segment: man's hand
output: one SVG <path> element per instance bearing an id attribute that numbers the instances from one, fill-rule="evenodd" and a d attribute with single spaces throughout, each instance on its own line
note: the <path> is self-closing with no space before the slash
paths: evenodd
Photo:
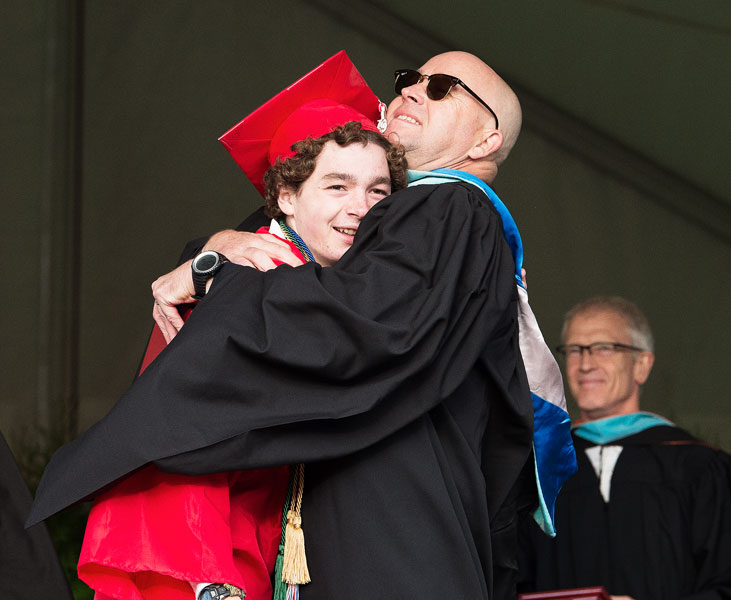
<path id="1" fill-rule="evenodd" d="M 263 235 L 232 230 L 224 230 L 213 235 L 202 250 L 214 250 L 226 256 L 231 262 L 265 271 L 276 267 L 274 260 L 296 267 L 303 264 L 291 251 L 285 242 L 272 235 Z M 153 317 L 168 344 L 184 324 L 177 309 L 178 305 L 193 302 L 194 289 L 191 268 L 191 259 L 169 273 L 158 278 L 151 286 L 154 299 Z M 212 280 L 209 280 L 207 287 L 210 287 Z"/>
<path id="2" fill-rule="evenodd" d="M 182 264 L 171 272 L 160 277 L 151 284 L 152 292 L 155 300 L 153 310 L 153 318 L 161 330 L 168 344 L 184 324 L 176 305 L 194 302 L 193 296 L 195 292 L 193 284 L 191 267 L 192 259 Z"/>
<path id="3" fill-rule="evenodd" d="M 288 245 L 283 241 L 272 235 L 263 235 L 247 232 L 241 232 L 233 230 L 224 230 L 213 235 L 202 250 L 214 250 L 224 255 L 232 262 L 245 266 L 250 266 L 262 271 L 269 270 L 277 266 L 273 259 L 294 267 L 303 264 L 292 253 Z"/>
<path id="4" fill-rule="evenodd" d="M 631 596 L 623 595 L 618 596 L 616 595 L 610 595 L 611 600 L 635 600 Z"/>

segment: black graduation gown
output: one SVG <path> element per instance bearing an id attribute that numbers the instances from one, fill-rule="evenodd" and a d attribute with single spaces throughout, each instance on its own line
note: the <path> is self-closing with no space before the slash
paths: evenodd
<path id="1" fill-rule="evenodd" d="M 3 436 L 0 432 L 0 582 L 1 596 L 5 598 L 18 598 L 29 597 L 31 593 L 38 597 L 44 596 L 59 600 L 72 600 L 71 592 L 47 530 L 44 524 L 38 524 L 29 529 L 24 529 L 23 524 L 31 506 L 32 498 L 17 466 L 12 453 Z"/>
<path id="2" fill-rule="evenodd" d="M 266 273 L 226 264 L 182 330 L 103 420 L 54 455 L 43 477 L 29 522 L 41 520 L 151 461 L 166 471 L 196 474 L 304 462 L 306 467 L 303 519 L 312 584 L 301 587 L 302 598 L 487 598 L 492 584 L 491 533 L 500 536 L 490 518 L 499 518 L 500 528 L 511 529 L 515 519 L 512 490 L 531 452 L 532 404 L 518 345 L 517 302 L 513 259 L 504 238 L 500 218 L 482 191 L 466 183 L 417 186 L 397 193 L 375 206 L 361 224 L 354 246 L 332 269 L 310 264 L 294 269 L 284 266 Z M 513 554 L 504 559 L 510 569 L 516 567 Z"/>
<path id="3" fill-rule="evenodd" d="M 607 444 L 624 446 L 612 475 L 609 503 L 605 503 L 600 493 L 598 479 L 585 451 L 592 443 L 574 435 L 579 471 L 565 484 L 558 498 L 555 515 L 558 535 L 555 539 L 546 538 L 527 521 L 521 533 L 521 591 L 536 591 L 602 585 L 612 594 L 632 596 L 636 600 L 712 599 L 731 598 L 731 462 L 728 455 L 697 440 L 681 429 L 669 426 L 658 426 Z"/>

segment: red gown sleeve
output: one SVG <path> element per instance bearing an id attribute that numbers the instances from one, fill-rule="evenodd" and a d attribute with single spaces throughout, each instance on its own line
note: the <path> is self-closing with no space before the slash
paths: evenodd
<path id="1" fill-rule="evenodd" d="M 148 466 L 120 482 L 96 500 L 89 516 L 78 565 L 79 578 L 96 591 L 96 600 L 192 600 L 193 592 L 189 582 L 227 582 L 246 590 L 246 600 L 267 600 L 272 597 L 271 578 L 281 537 L 282 508 L 289 479 L 289 467 L 284 467 L 198 476 L 187 476 L 162 473 L 152 466 Z M 144 371 L 166 345 L 159 328 L 155 327 L 144 356 L 140 372 Z M 181 314 L 186 320 L 193 307 L 189 307 Z"/>
<path id="2" fill-rule="evenodd" d="M 78 566 L 79 577 L 97 592 L 97 600 L 108 598 L 130 600 L 190 600 L 194 596 L 189 581 L 228 582 L 247 591 L 247 599 L 258 600 L 272 597 L 271 577 L 281 536 L 281 512 L 288 482 L 288 467 L 199 476 L 163 474 L 150 465 L 125 480 L 97 499 L 90 514 Z"/>
<path id="3" fill-rule="evenodd" d="M 149 466 L 123 480 L 96 500 L 88 519 L 78 566 L 79 578 L 96 591 L 96 600 L 191 600 L 194 596 L 189 582 L 229 583 L 245 589 L 247 600 L 270 600 L 272 596 L 271 578 L 281 538 L 282 509 L 289 480 L 289 466 L 200 476 L 188 476 L 163 473 Z M 140 367 L 140 375 L 167 345 L 159 328 L 154 327 Z M 195 305 L 187 305 L 181 311 L 181 317 L 186 321 Z M 294 245 L 287 241 L 294 255 L 304 262 L 304 257 Z M 257 233 L 268 233 L 267 227 Z"/>

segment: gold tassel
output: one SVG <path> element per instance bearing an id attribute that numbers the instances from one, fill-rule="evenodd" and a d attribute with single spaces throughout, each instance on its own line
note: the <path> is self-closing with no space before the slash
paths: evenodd
<path id="1" fill-rule="evenodd" d="M 305 584 L 311 581 L 307 565 L 305 549 L 304 534 L 302 528 L 301 507 L 304 484 L 304 464 L 298 464 L 297 468 L 295 487 L 292 497 L 293 502 L 287 514 L 287 524 L 285 530 L 285 539 L 282 574 L 282 581 L 291 584 Z"/>

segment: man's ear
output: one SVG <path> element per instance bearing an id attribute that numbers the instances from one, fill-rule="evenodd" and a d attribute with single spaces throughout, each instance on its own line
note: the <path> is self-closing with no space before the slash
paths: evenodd
<path id="1" fill-rule="evenodd" d="M 468 152 L 468 156 L 473 160 L 479 160 L 490 156 L 497 152 L 503 144 L 503 135 L 499 130 L 493 129 L 486 129 L 483 134 L 480 141 L 471 148 Z"/>
<path id="2" fill-rule="evenodd" d="M 634 363 L 633 370 L 634 378 L 637 384 L 642 385 L 646 382 L 653 366 L 655 357 L 653 353 L 648 351 L 644 351 L 639 354 Z"/>
<path id="3" fill-rule="evenodd" d="M 288 186 L 280 185 L 279 189 L 278 204 L 281 211 L 288 216 L 293 216 L 294 212 L 294 202 L 296 195 L 296 193 L 294 189 Z"/>

